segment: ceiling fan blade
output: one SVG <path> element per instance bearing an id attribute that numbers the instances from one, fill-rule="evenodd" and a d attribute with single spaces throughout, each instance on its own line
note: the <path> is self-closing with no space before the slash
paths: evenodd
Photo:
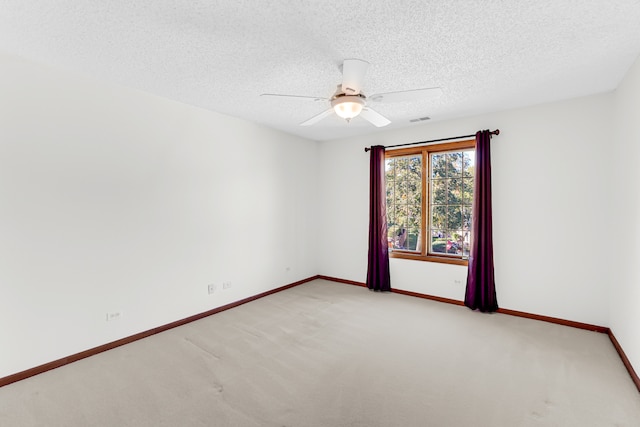
<path id="1" fill-rule="evenodd" d="M 383 127 L 391 123 L 388 119 L 383 116 L 370 108 L 364 107 L 359 115 L 377 127 Z"/>
<path id="2" fill-rule="evenodd" d="M 431 88 L 427 88 L 393 92 L 374 94 L 366 98 L 370 101 L 375 102 L 387 102 L 389 103 L 396 102 L 419 101 L 424 100 L 435 99 L 441 96 L 443 92 L 440 87 L 435 87 Z"/>
<path id="3" fill-rule="evenodd" d="M 300 126 L 309 126 L 314 124 L 318 122 L 326 117 L 330 115 L 334 112 L 333 108 L 329 108 L 321 113 L 301 123 L 300 122 Z"/>
<path id="4" fill-rule="evenodd" d="M 348 95 L 356 95 L 360 93 L 363 85 L 365 75 L 369 65 L 369 63 L 365 61 L 357 59 L 346 59 L 343 63 L 343 70 L 342 92 Z"/>
<path id="5" fill-rule="evenodd" d="M 289 98 L 302 100 L 321 101 L 328 101 L 328 98 L 320 97 L 304 96 L 298 95 L 278 94 L 264 93 L 259 95 L 262 97 L 268 97 L 285 98 Z"/>

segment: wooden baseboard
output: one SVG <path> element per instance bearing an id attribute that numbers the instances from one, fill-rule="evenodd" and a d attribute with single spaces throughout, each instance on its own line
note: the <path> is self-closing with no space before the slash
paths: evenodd
<path id="1" fill-rule="evenodd" d="M 362 282 L 353 281 L 329 276 L 322 275 L 318 275 L 318 279 L 322 279 L 335 282 L 353 285 L 357 286 L 366 287 L 366 284 Z"/>
<path id="2" fill-rule="evenodd" d="M 568 320 L 513 310 L 500 308 L 497 312 L 504 314 L 552 323 L 606 334 L 608 335 L 638 390 L 640 393 L 640 380 L 632 365 L 610 329 L 606 327 Z M 392 289 L 392 292 L 415 297 L 456 305 L 461 306 L 465 306 L 463 301 L 440 297 L 404 290 Z M 366 287 L 365 283 L 342 279 L 321 275 L 317 278 L 337 282 Z"/>
<path id="3" fill-rule="evenodd" d="M 567 320 L 553 317 L 535 314 L 513 310 L 501 308 L 496 312 L 509 315 L 553 323 L 602 333 L 609 333 L 609 328 L 601 326 Z M 415 292 L 397 289 L 392 289 L 391 292 L 431 300 L 460 306 L 464 306 L 464 301 L 441 297 Z M 329 276 L 319 275 L 318 278 L 336 282 L 360 286 L 366 287 L 366 283 L 337 278 Z"/>
<path id="4" fill-rule="evenodd" d="M 431 300 L 444 303 L 461 306 L 464 306 L 464 302 L 462 301 L 441 297 L 409 291 L 396 289 L 392 289 L 392 292 L 395 293 Z"/>
<path id="5" fill-rule="evenodd" d="M 609 328 L 607 333 L 612 343 L 619 355 L 623 363 L 631 377 L 632 380 L 640 393 L 640 379 L 626 355 L 621 346 L 610 329 Z"/>
<path id="6" fill-rule="evenodd" d="M 0 378 L 0 387 L 13 383 L 80 360 L 150 336 L 212 315 L 241 305 L 264 297 L 308 282 L 320 278 L 316 275 L 296 282 L 261 293 L 229 304 L 164 325 L 87 350 L 23 371 L 4 377 Z"/>
<path id="7" fill-rule="evenodd" d="M 513 316 L 527 318 L 572 327 L 607 334 L 610 328 L 606 327 L 568 320 L 547 316 L 513 310 L 500 308 L 496 312 Z"/>

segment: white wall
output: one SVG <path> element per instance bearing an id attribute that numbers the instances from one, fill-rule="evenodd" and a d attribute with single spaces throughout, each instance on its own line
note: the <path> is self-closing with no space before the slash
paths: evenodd
<path id="1" fill-rule="evenodd" d="M 501 134 L 493 139 L 492 148 L 495 264 L 498 300 L 501 307 L 600 325 L 608 325 L 607 285 L 609 266 L 602 262 L 602 254 L 613 241 L 606 230 L 611 216 L 607 201 L 609 163 L 602 161 L 609 156 L 612 144 L 611 121 L 612 93 L 464 119 L 422 124 L 410 128 L 376 133 L 371 136 L 324 142 L 320 145 L 320 182 L 322 230 L 320 237 L 320 270 L 322 274 L 364 282 L 367 268 L 368 168 L 369 155 L 364 152 L 364 147 L 377 144 L 390 145 L 475 133 L 479 129 L 501 129 Z M 466 267 L 391 258 L 392 287 L 460 300 L 464 299 Z"/>
<path id="2" fill-rule="evenodd" d="M 640 256 L 640 172 L 640 123 L 638 119 L 640 108 L 640 57 L 615 92 L 615 120 L 612 128 L 616 135 L 616 144 L 608 155 L 612 160 L 614 168 L 612 191 L 613 197 L 613 204 L 610 210 L 611 218 L 608 223 L 612 229 L 610 233 L 612 241 L 619 243 L 612 252 L 611 275 L 606 284 L 611 296 L 611 315 L 610 328 L 620 343 L 637 372 L 640 373 L 640 271 L 638 267 Z"/>
<path id="3" fill-rule="evenodd" d="M 277 132 L 254 124 L 34 64 L 6 55 L 0 55 L 0 314 L 0 377 L 4 376 L 317 274 L 316 239 L 317 143 Z M 122 319 L 106 323 L 107 312 L 122 311 Z M 207 295 L 207 284 L 215 283 L 220 288 L 211 296 Z M 232 289 L 221 290 L 222 281 L 232 281 Z"/>

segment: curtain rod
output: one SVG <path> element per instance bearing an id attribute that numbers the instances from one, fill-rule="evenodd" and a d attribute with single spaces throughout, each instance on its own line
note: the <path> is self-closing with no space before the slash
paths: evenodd
<path id="1" fill-rule="evenodd" d="M 390 148 L 406 146 L 416 145 L 429 143 L 445 141 L 464 138 L 475 137 L 475 133 L 470 135 L 466 135 L 446 138 L 432 140 L 417 142 L 385 146 L 385 148 Z M 501 130 L 497 129 L 489 133 L 492 135 L 499 135 Z M 365 147 L 365 152 L 371 151 L 371 147 Z"/>

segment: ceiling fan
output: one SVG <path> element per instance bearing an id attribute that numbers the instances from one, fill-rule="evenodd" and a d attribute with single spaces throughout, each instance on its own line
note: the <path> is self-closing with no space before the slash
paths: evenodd
<path id="1" fill-rule="evenodd" d="M 348 122 L 355 117 L 360 116 L 377 127 L 384 127 L 392 122 L 368 106 L 369 101 L 374 103 L 414 101 L 437 98 L 442 94 L 441 88 L 437 87 L 417 89 L 375 94 L 368 97 L 361 91 L 364 79 L 369 63 L 363 60 L 355 59 L 347 59 L 343 61 L 342 71 L 343 77 L 341 85 L 338 85 L 337 90 L 331 98 L 265 93 L 260 96 L 281 97 L 319 101 L 329 101 L 332 107 L 320 113 L 301 123 L 300 126 L 309 126 L 314 124 L 334 113 Z"/>

